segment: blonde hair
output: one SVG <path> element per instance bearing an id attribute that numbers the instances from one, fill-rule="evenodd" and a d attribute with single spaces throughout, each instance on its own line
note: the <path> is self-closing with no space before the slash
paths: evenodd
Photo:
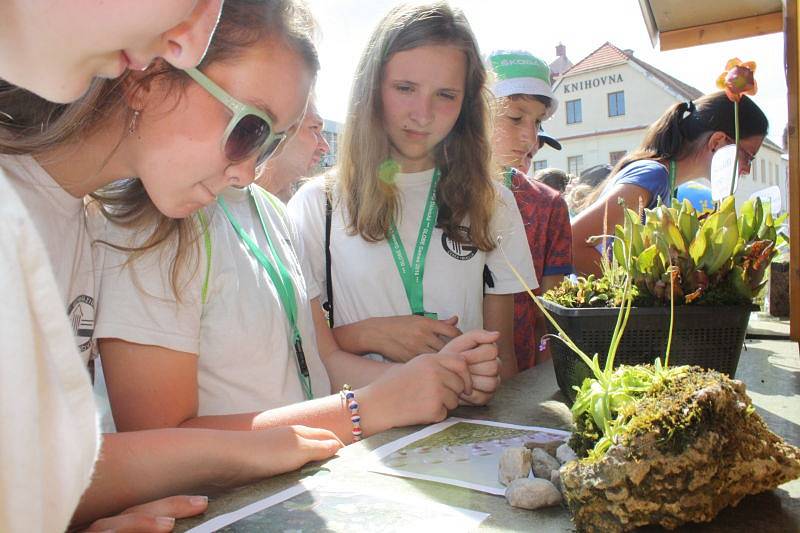
<path id="1" fill-rule="evenodd" d="M 190 80 L 183 72 L 162 61 L 157 61 L 142 80 L 128 84 L 129 72 L 115 80 L 95 80 L 86 94 L 75 102 L 68 104 L 53 104 L 29 92 L 0 81 L 0 153 L 37 155 L 62 145 L 78 142 L 84 137 L 119 121 L 119 142 L 123 141 L 134 112 L 127 107 L 125 91 L 133 91 L 157 80 L 169 87 L 170 93 L 179 96 Z M 169 267 L 171 284 L 178 299 L 182 280 L 188 281 L 196 273 L 198 244 L 201 229 L 193 218 L 171 219 L 160 213 L 147 194 L 141 180 L 133 178 L 116 181 L 91 194 L 100 212 L 113 223 L 148 234 L 137 247 L 129 247 L 116 243 L 103 243 L 129 253 L 128 265 L 146 252 L 160 248 L 163 253 L 174 253 Z M 224 4 L 218 25 L 208 50 L 199 68 L 221 61 L 234 61 L 250 46 L 269 39 L 277 39 L 299 54 L 313 73 L 320 69 L 314 38 L 316 26 L 310 11 L 302 0 L 227 0 Z M 108 155 L 98 172 L 113 155 L 115 148 Z"/>
<path id="2" fill-rule="evenodd" d="M 395 53 L 433 44 L 454 46 L 464 52 L 467 66 L 464 98 L 459 116 L 452 130 L 436 148 L 433 155 L 441 176 L 437 191 L 439 210 L 437 224 L 451 240 L 462 243 L 470 239 L 480 250 L 491 250 L 495 246 L 489 227 L 495 204 L 495 194 L 490 167 L 491 149 L 488 136 L 489 103 L 492 99 L 486 88 L 486 74 L 474 35 L 463 13 L 442 2 L 425 5 L 402 5 L 391 10 L 377 26 L 360 60 L 353 87 L 337 165 L 327 177 L 329 188 L 337 187 L 348 216 L 348 232 L 359 235 L 370 243 L 386 239 L 392 222 L 401 213 L 397 186 L 378 179 L 378 168 L 389 156 L 389 140 L 383 124 L 381 85 L 386 65 Z M 459 227 L 466 216 L 470 219 L 470 234 L 466 235 Z"/>

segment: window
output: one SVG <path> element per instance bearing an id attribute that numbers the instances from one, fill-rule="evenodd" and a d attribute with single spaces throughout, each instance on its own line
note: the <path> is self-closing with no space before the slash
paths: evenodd
<path id="1" fill-rule="evenodd" d="M 583 159 L 582 155 L 568 157 L 568 173 L 575 175 L 579 175 L 583 168 Z"/>
<path id="2" fill-rule="evenodd" d="M 618 92 L 608 93 L 608 117 L 620 116 L 625 115 L 625 107 L 624 92 L 619 90 Z"/>
<path id="3" fill-rule="evenodd" d="M 535 172 L 547 168 L 547 162 L 548 161 L 544 160 L 533 161 L 533 172 Z"/>
<path id="4" fill-rule="evenodd" d="M 618 151 L 610 152 L 609 155 L 609 164 L 613 166 L 617 164 L 626 154 L 626 151 L 622 150 L 624 151 Z"/>
<path id="5" fill-rule="evenodd" d="M 567 118 L 567 124 L 571 124 L 578 123 L 582 122 L 582 116 L 581 99 L 571 100 L 566 102 Z"/>

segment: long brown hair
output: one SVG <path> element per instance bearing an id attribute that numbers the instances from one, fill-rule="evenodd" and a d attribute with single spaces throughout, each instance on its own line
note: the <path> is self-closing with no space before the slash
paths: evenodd
<path id="1" fill-rule="evenodd" d="M 157 61 L 140 81 L 130 83 L 128 72 L 117 80 L 95 80 L 82 98 L 70 104 L 55 104 L 0 80 L 0 153 L 38 155 L 63 145 L 79 142 L 81 138 L 105 128 L 111 128 L 115 119 L 120 125 L 118 131 L 109 131 L 109 135 L 119 135 L 119 143 L 126 135 L 134 113 L 126 104 L 125 92 L 157 80 L 169 88 L 170 93 L 180 96 L 190 80 L 184 73 L 163 61 Z M 300 55 L 313 73 L 319 70 L 319 60 L 314 42 L 315 22 L 303 0 L 225 0 L 220 20 L 208 50 L 199 67 L 201 69 L 215 62 L 236 60 L 244 50 L 265 39 L 279 39 Z M 128 263 L 150 250 L 161 248 L 161 252 L 174 254 L 170 266 L 170 277 L 173 289 L 179 298 L 180 279 L 187 281 L 196 273 L 199 227 L 193 218 L 171 219 L 159 212 L 147 194 L 139 178 L 129 178 L 116 181 L 91 194 L 99 210 L 113 223 L 148 234 L 139 247 L 127 247 L 117 243 L 104 243 L 130 253 Z M 113 155 L 113 151 L 106 157 L 106 163 Z M 169 242 L 173 246 L 160 246 Z"/>
<path id="2" fill-rule="evenodd" d="M 731 138 L 735 139 L 734 105 L 723 90 L 703 96 L 692 102 L 681 102 L 673 105 L 649 127 L 642 142 L 638 148 L 620 160 L 605 180 L 599 183 L 591 195 L 584 201 L 583 206 L 589 206 L 602 195 L 606 185 L 612 180 L 617 173 L 633 162 L 646 159 L 663 161 L 671 159 L 680 160 L 692 156 L 700 150 L 706 139 L 705 134 L 721 131 Z M 748 96 L 743 96 L 739 104 L 740 139 L 756 136 L 766 136 L 768 129 L 768 121 L 762 110 Z"/>
<path id="3" fill-rule="evenodd" d="M 491 97 L 486 88 L 486 74 L 474 35 L 463 13 L 442 2 L 425 5 L 402 5 L 391 10 L 377 26 L 360 60 L 352 91 L 337 167 L 328 177 L 328 187 L 338 187 L 348 215 L 348 230 L 370 242 L 386 239 L 392 222 L 401 213 L 397 187 L 377 178 L 379 165 L 389 157 L 389 139 L 383 125 L 383 105 L 381 95 L 381 85 L 386 64 L 395 53 L 431 44 L 455 46 L 464 52 L 467 64 L 464 98 L 459 116 L 452 130 L 435 149 L 434 160 L 441 173 L 437 191 L 439 210 L 437 224 L 452 240 L 463 243 L 469 238 L 480 250 L 491 250 L 495 246 L 489 225 L 494 210 L 495 194 L 490 168 L 491 149 L 488 135 L 489 104 Z M 469 237 L 459 230 L 459 226 L 468 215 L 471 227 Z"/>

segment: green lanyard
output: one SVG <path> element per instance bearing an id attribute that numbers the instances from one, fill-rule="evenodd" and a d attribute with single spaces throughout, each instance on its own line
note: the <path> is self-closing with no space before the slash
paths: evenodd
<path id="1" fill-rule="evenodd" d="M 433 174 L 426 205 L 419 231 L 413 258 L 413 266 L 410 264 L 396 225 L 392 222 L 388 238 L 388 242 L 398 271 L 401 277 L 410 307 L 413 314 L 436 319 L 438 314 L 426 312 L 423 303 L 423 286 L 424 266 L 426 255 L 438 214 L 438 204 L 436 200 L 436 190 L 440 175 L 437 168 Z"/>
<path id="2" fill-rule="evenodd" d="M 509 190 L 513 190 L 513 178 L 515 174 L 515 170 L 509 166 L 504 172 L 504 184 Z"/>
<path id="3" fill-rule="evenodd" d="M 245 231 L 235 218 L 231 214 L 223 197 L 218 197 L 218 203 L 241 240 L 267 273 L 278 294 L 292 330 L 293 344 L 298 366 L 298 375 L 307 399 L 313 399 L 310 375 L 303 348 L 301 335 L 297 323 L 297 306 L 294 288 L 291 275 L 281 260 L 267 230 L 263 214 L 252 187 L 248 187 L 251 199 L 256 208 L 263 231 L 274 262 L 273 264 L 259 246 Z"/>
<path id="4" fill-rule="evenodd" d="M 676 183 L 676 162 L 671 159 L 669 165 L 669 201 L 668 206 L 670 206 L 672 202 L 672 199 L 676 197 L 675 185 Z"/>

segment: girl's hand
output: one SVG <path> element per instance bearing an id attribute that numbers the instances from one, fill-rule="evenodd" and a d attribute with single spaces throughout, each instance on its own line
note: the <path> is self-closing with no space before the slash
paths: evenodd
<path id="1" fill-rule="evenodd" d="M 465 357 L 459 354 L 422 354 L 405 364 L 393 365 L 377 380 L 357 392 L 356 399 L 361 398 L 360 405 L 362 424 L 367 423 L 379 430 L 410 425 L 439 422 L 445 418 L 448 412 L 457 406 L 461 395 L 472 391 L 471 378 Z"/>
<path id="2" fill-rule="evenodd" d="M 498 358 L 498 349 L 495 343 L 499 337 L 499 333 L 482 330 L 473 330 L 450 341 L 444 348 L 441 353 L 456 352 L 461 354 L 467 362 L 472 382 L 472 393 L 461 395 L 462 403 L 468 405 L 485 405 L 493 396 L 500 382 L 500 362 Z"/>
<path id="3" fill-rule="evenodd" d="M 367 320 L 365 326 L 370 328 L 374 346 L 372 350 L 395 362 L 406 362 L 423 353 L 434 353 L 440 351 L 445 345 L 448 340 L 461 335 L 461 331 L 456 327 L 458 320 L 457 316 L 439 320 L 417 315 L 407 315 L 392 317 L 379 317 Z"/>
<path id="4" fill-rule="evenodd" d="M 342 448 L 343 444 L 334 433 L 329 430 L 298 425 L 289 425 L 251 432 L 257 437 L 251 443 L 255 445 L 255 449 L 247 452 L 248 461 L 240 464 L 246 464 L 250 461 L 257 461 L 256 467 L 266 477 L 280 474 L 296 470 L 309 462 L 323 460 L 329 458 Z"/>
<path id="5" fill-rule="evenodd" d="M 129 508 L 118 515 L 97 520 L 90 525 L 86 532 L 144 533 L 159 533 L 172 531 L 174 527 L 176 518 L 185 518 L 204 513 L 208 505 L 208 499 L 204 496 L 173 496 Z"/>

